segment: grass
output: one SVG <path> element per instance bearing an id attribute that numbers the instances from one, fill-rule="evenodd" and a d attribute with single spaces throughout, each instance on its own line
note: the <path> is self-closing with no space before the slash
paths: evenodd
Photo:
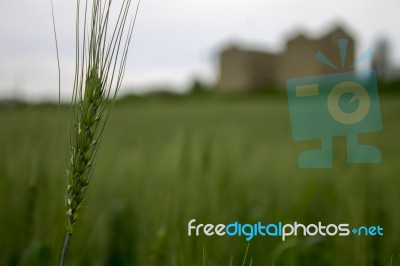
<path id="1" fill-rule="evenodd" d="M 383 131 L 362 136 L 361 140 L 380 147 L 384 160 L 378 165 L 349 165 L 345 163 L 345 138 L 334 139 L 334 165 L 333 169 L 313 170 L 298 169 L 296 165 L 297 156 L 302 150 L 318 145 L 317 141 L 309 143 L 296 143 L 291 139 L 286 98 L 275 96 L 227 98 L 221 97 L 156 98 L 122 101 L 115 106 L 104 135 L 92 183 L 75 229 L 74 244 L 70 247 L 68 265 L 230 265 L 241 265 L 246 254 L 246 264 L 264 265 L 396 265 L 400 263 L 400 199 L 399 158 L 400 108 L 398 96 L 382 96 L 381 103 L 384 127 Z M 27 106 L 13 109 L 0 109 L 0 122 L 3 126 L 0 132 L 0 225 L 0 265 L 53 265 L 57 263 L 64 231 L 61 226 L 65 212 L 62 168 L 60 163 L 57 106 Z M 355 226 L 380 224 L 384 229 L 385 237 L 335 237 L 319 238 L 291 237 L 286 242 L 273 238 L 255 238 L 250 245 L 241 237 L 187 237 L 187 222 L 194 218 L 203 223 L 255 222 L 260 221 L 347 223 Z M 62 117 L 68 118 L 68 108 L 62 108 Z"/>

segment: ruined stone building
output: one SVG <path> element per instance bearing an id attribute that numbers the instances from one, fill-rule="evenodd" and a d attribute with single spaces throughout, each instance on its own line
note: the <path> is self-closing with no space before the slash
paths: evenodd
<path id="1" fill-rule="evenodd" d="M 349 71 L 348 69 L 342 70 L 341 59 L 338 42 L 339 39 L 348 39 L 348 45 L 345 66 L 350 66 L 354 63 L 355 57 L 355 48 L 354 39 L 341 27 L 336 27 L 320 38 L 310 38 L 301 33 L 292 38 L 287 41 L 285 49 L 280 53 L 270 53 L 267 51 L 261 51 L 244 49 L 237 46 L 231 46 L 223 50 L 219 56 L 219 75 L 216 86 L 217 90 L 224 91 L 246 91 L 264 89 L 281 89 L 285 88 L 285 83 L 287 79 L 291 78 L 311 76 Z M 315 59 L 316 53 L 320 50 L 333 64 L 337 66 L 337 70 L 332 68 Z"/>

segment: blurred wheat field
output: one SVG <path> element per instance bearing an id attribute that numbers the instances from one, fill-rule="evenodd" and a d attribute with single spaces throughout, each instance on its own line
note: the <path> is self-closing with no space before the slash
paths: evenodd
<path id="1" fill-rule="evenodd" d="M 246 266 L 253 258 L 253 265 L 388 265 L 400 265 L 400 181 L 399 176 L 400 96 L 384 95 L 381 100 L 384 131 L 360 136 L 361 142 L 375 145 L 382 150 L 382 164 L 346 164 L 345 137 L 334 138 L 334 167 L 330 169 L 298 169 L 296 156 L 302 151 L 311 147 L 318 147 L 318 140 L 307 143 L 297 143 L 292 140 L 286 98 L 277 96 L 243 97 L 195 97 L 153 98 L 121 101 L 116 104 L 105 132 L 91 186 L 70 247 L 67 265 L 230 265 L 241 265 L 245 254 L 247 243 L 244 237 L 188 237 L 187 224 L 193 217 L 198 223 L 263 222 L 345 223 L 356 226 L 378 224 L 384 228 L 384 237 L 290 237 L 283 243 L 280 238 L 256 237 L 250 242 Z M 65 233 L 64 180 L 61 162 L 57 106 L 42 105 L 0 109 L 0 265 L 56 265 Z M 62 120 L 67 124 L 68 110 L 65 106 L 62 110 Z"/>

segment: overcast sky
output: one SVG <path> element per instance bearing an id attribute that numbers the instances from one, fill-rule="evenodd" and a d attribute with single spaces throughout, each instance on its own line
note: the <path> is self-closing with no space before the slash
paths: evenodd
<path id="1" fill-rule="evenodd" d="M 175 86 L 179 89 L 184 88 L 193 77 L 199 77 L 212 82 L 215 77 L 217 51 L 224 45 L 233 41 L 240 44 L 278 51 L 283 48 L 286 38 L 299 29 L 317 37 L 333 24 L 338 22 L 347 27 L 348 31 L 356 37 L 358 54 L 369 48 L 373 48 L 377 39 L 384 38 L 390 42 L 393 62 L 400 62 L 400 19 L 399 15 L 400 1 L 396 0 L 262 0 L 142 0 L 132 42 L 123 86 L 123 90 L 165 85 Z M 50 0 L 2 0 L 0 6 L 0 97 L 20 97 L 26 99 L 57 98 L 57 66 L 52 29 Z M 69 95 L 71 90 L 74 59 L 74 0 L 54 0 L 57 28 L 60 45 L 62 72 L 62 89 L 64 95 Z"/>

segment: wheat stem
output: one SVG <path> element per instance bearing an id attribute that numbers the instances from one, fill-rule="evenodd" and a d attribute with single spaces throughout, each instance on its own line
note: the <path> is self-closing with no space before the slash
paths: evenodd
<path id="1" fill-rule="evenodd" d="M 65 239 L 61 255 L 60 266 L 64 266 L 65 262 L 66 254 L 68 248 L 72 235 L 71 233 L 67 233 Z"/>

